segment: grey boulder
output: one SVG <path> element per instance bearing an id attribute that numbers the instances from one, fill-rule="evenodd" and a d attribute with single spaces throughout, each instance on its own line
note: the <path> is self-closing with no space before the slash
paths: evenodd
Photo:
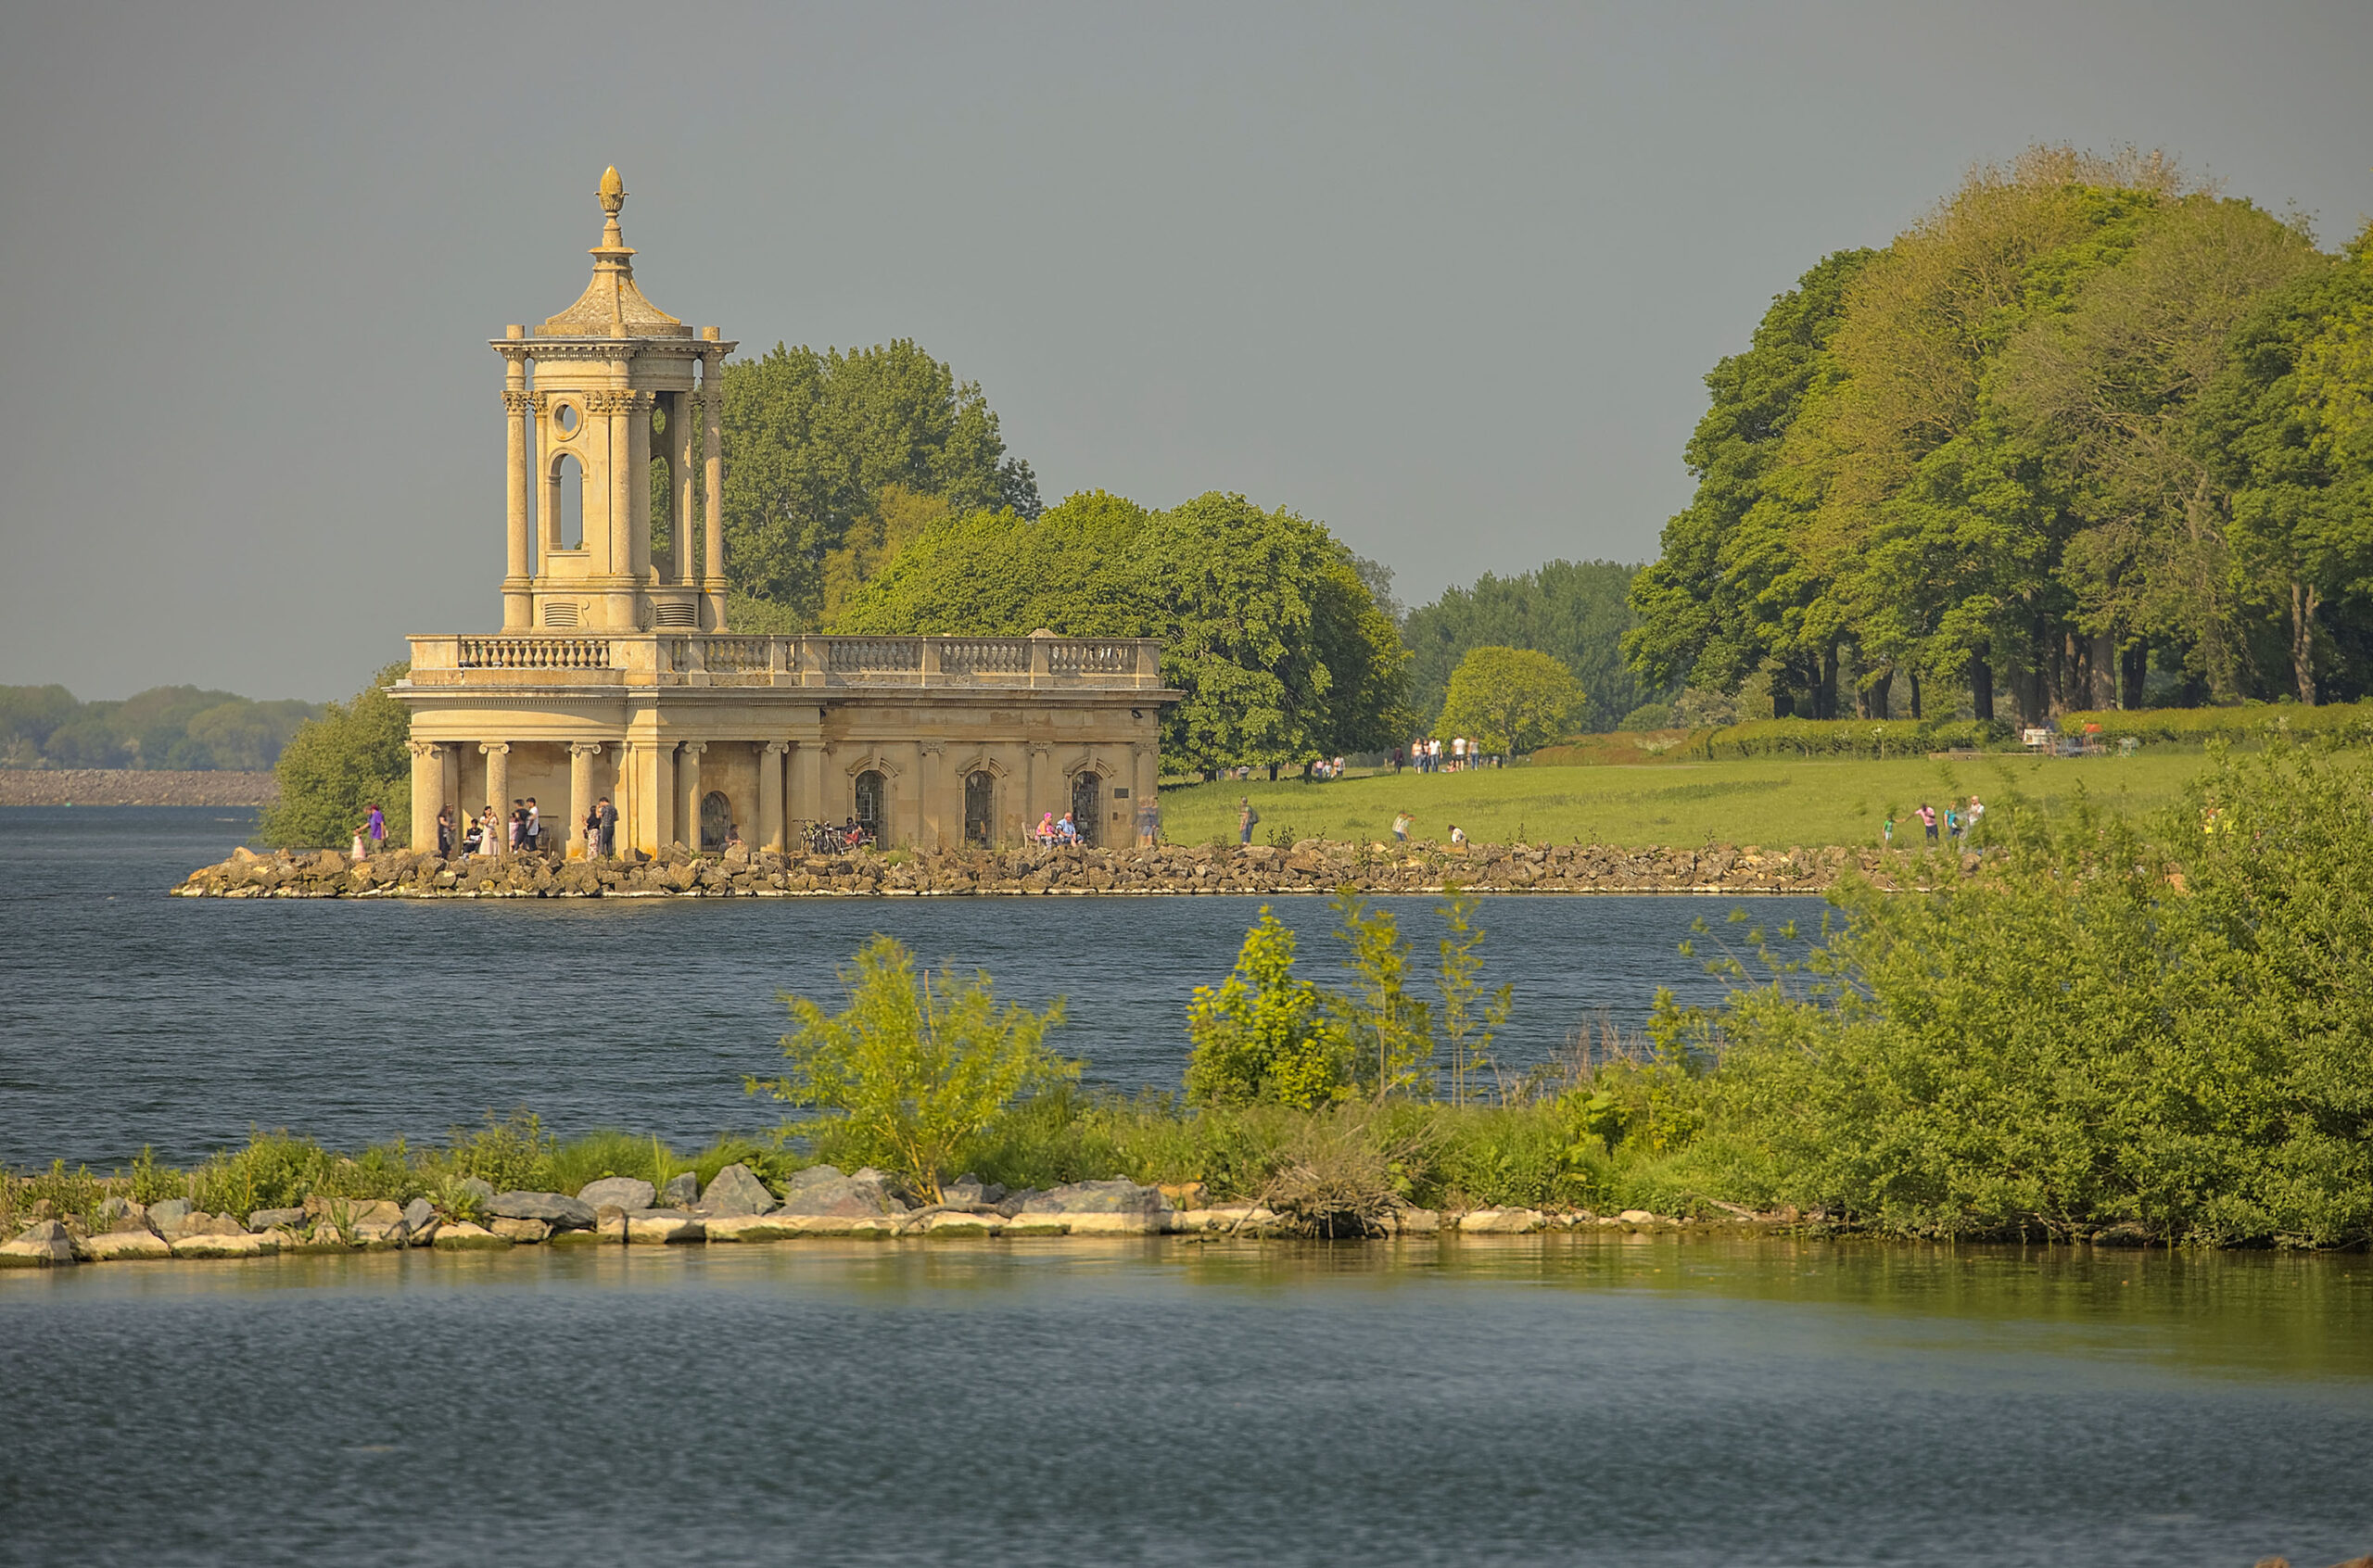
<path id="1" fill-rule="evenodd" d="M 983 1183 L 974 1175 L 968 1173 L 942 1186 L 943 1201 L 951 1206 L 970 1208 L 996 1206 L 1001 1203 L 1009 1195 L 1002 1183 Z"/>
<path id="2" fill-rule="evenodd" d="M 495 1195 L 487 1205 L 490 1213 L 497 1218 L 527 1220 L 540 1220 L 558 1229 L 590 1229 L 595 1223 L 594 1208 L 580 1199 L 555 1193 L 511 1190 Z"/>
<path id="3" fill-rule="evenodd" d="M 683 1171 L 671 1178 L 657 1194 L 659 1206 L 668 1208 L 687 1208 L 698 1201 L 700 1190 L 696 1172 Z"/>
<path id="4" fill-rule="evenodd" d="M 1070 1183 L 1029 1197 L 1022 1204 L 1020 1212 L 1064 1214 L 1134 1214 L 1150 1216 L 1163 1212 L 1169 1206 L 1158 1188 L 1141 1185 L 1123 1180 Z"/>
<path id="5" fill-rule="evenodd" d="M 585 1184 L 577 1195 L 577 1200 L 592 1209 L 614 1206 L 628 1211 L 651 1208 L 655 1193 L 652 1183 L 635 1178 L 608 1177 Z"/>
<path id="6" fill-rule="evenodd" d="M 425 1233 L 436 1220 L 436 1210 L 430 1200 L 424 1196 L 414 1198 L 404 1207 L 401 1217 L 409 1231 L 413 1233 Z"/>
<path id="7" fill-rule="evenodd" d="M 149 1207 L 148 1217 L 151 1227 L 162 1237 L 171 1240 L 177 1236 L 192 1210 L 190 1201 L 174 1197 Z"/>
<path id="8" fill-rule="evenodd" d="M 699 1197 L 699 1206 L 709 1214 L 720 1217 L 766 1214 L 776 1207 L 774 1197 L 762 1182 L 742 1164 L 735 1163 L 722 1169 Z"/>
<path id="9" fill-rule="evenodd" d="M 869 1168 L 850 1176 L 802 1182 L 795 1180 L 780 1211 L 786 1214 L 842 1218 L 875 1217 L 904 1213 L 906 1206 L 892 1194 L 886 1175 Z"/>
<path id="10" fill-rule="evenodd" d="M 251 1231 L 260 1232 L 271 1229 L 276 1226 L 296 1229 L 301 1226 L 307 1217 L 302 1208 L 261 1208 L 251 1211 L 247 1218 L 247 1226 Z"/>

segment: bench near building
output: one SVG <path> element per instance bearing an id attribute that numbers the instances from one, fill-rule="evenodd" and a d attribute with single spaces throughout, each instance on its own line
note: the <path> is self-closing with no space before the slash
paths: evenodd
<path id="1" fill-rule="evenodd" d="M 888 844 L 1018 843 L 1043 815 L 1071 812 L 1090 843 L 1127 843 L 1135 807 L 1157 787 L 1159 706 L 1181 695 L 1162 687 L 1155 641 L 1058 638 L 735 636 L 727 626 L 722 556 L 722 367 L 734 344 L 658 311 L 637 288 L 617 217 L 627 193 L 613 168 L 599 190 L 606 221 L 590 284 L 577 303 L 532 330 L 514 325 L 491 345 L 504 360 L 508 463 L 507 563 L 500 634 L 412 636 L 411 677 L 392 690 L 412 711 L 412 843 L 433 846 L 440 806 L 461 817 L 531 796 L 581 852 L 583 817 L 606 794 L 619 811 L 618 849 L 721 848 L 730 830 L 756 845 L 781 848 L 812 822 L 858 819 Z M 654 550 L 653 490 L 666 495 L 671 548 Z"/>

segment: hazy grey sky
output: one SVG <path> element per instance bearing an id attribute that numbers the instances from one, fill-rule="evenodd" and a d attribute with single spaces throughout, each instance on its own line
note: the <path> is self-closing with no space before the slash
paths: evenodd
<path id="1" fill-rule="evenodd" d="M 1296 509 L 1399 570 L 1404 598 L 1558 556 L 1644 559 L 1690 487 L 1680 457 L 1712 360 L 1741 347 L 1769 298 L 1829 249 L 1884 242 L 1977 162 L 2041 140 L 2159 145 L 2268 208 L 2301 205 L 2333 246 L 2373 209 L 2373 5 L 1288 6 L 303 6 L 11 4 L 0 32 L 0 682 L 62 681 L 87 698 L 184 680 L 264 696 L 343 696 L 418 631 L 495 627 L 503 545 L 501 365 L 484 340 L 567 306 L 587 280 L 602 167 L 621 168 L 639 281 L 661 308 L 761 349 L 780 340 L 849 347 L 907 335 L 982 385 L 1048 499 L 1098 486 L 1160 506 L 1216 487 Z"/>

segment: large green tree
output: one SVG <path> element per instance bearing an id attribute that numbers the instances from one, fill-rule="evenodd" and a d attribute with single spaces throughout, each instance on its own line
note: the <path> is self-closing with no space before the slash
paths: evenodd
<path id="1" fill-rule="evenodd" d="M 1067 636 L 1146 636 L 1162 640 L 1164 681 L 1186 695 L 1164 714 L 1164 748 L 1174 764 L 1201 770 L 1239 764 L 1294 765 L 1318 755 L 1385 749 L 1406 730 L 1406 654 L 1390 615 L 1377 604 L 1354 557 L 1320 524 L 1216 491 L 1158 513 L 1100 491 L 1072 497 L 1034 520 L 1009 509 L 949 518 L 930 527 L 850 600 L 833 624 L 842 632 L 1026 634 L 1041 627 Z"/>
<path id="2" fill-rule="evenodd" d="M 1588 696 L 1568 667 L 1539 651 L 1487 646 L 1469 650 L 1452 677 L 1447 699 L 1435 727 L 1440 740 L 1462 734 L 1478 741 L 1487 753 L 1508 755 L 1528 752 L 1567 732 L 1588 709 Z"/>
<path id="3" fill-rule="evenodd" d="M 869 525 L 882 522 L 885 490 L 942 499 L 952 512 L 1009 507 L 1027 517 L 1040 509 L 1035 481 L 1026 462 L 1007 455 L 996 418 L 977 383 L 963 380 L 908 339 L 851 351 L 777 348 L 758 358 L 730 362 L 724 376 L 726 575 L 737 594 L 811 624 L 825 609 L 829 561 Z"/>
<path id="4" fill-rule="evenodd" d="M 349 703 L 327 703 L 320 717 L 303 724 L 280 755 L 275 768 L 280 800 L 262 813 L 259 831 L 266 842 L 297 847 L 342 847 L 348 843 L 372 803 L 383 808 L 391 844 L 401 845 L 409 839 L 411 795 L 410 713 L 387 689 L 409 675 L 410 664 L 400 663 L 383 668 Z"/>
<path id="5" fill-rule="evenodd" d="M 1410 705 L 1424 727 L 1441 712 L 1453 674 L 1471 649 L 1489 646 L 1536 650 L 1557 660 L 1580 680 L 1589 699 L 1581 725 L 1593 730 L 1610 730 L 1631 708 L 1669 698 L 1678 688 L 1674 677 L 1644 677 L 1626 661 L 1624 640 L 1641 622 L 1627 599 L 1639 568 L 1612 562 L 1556 560 L 1528 573 L 1504 577 L 1486 574 L 1470 588 L 1451 588 L 1433 602 L 1410 613 L 1402 632 L 1412 654 Z"/>

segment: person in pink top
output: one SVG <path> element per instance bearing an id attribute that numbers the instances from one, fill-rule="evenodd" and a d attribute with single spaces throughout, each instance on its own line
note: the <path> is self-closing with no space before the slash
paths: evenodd
<path id="1" fill-rule="evenodd" d="M 1930 846 L 1938 842 L 1938 820 L 1936 813 L 1931 805 L 1923 803 L 1917 809 L 1915 815 L 1923 824 L 1925 841 Z"/>

